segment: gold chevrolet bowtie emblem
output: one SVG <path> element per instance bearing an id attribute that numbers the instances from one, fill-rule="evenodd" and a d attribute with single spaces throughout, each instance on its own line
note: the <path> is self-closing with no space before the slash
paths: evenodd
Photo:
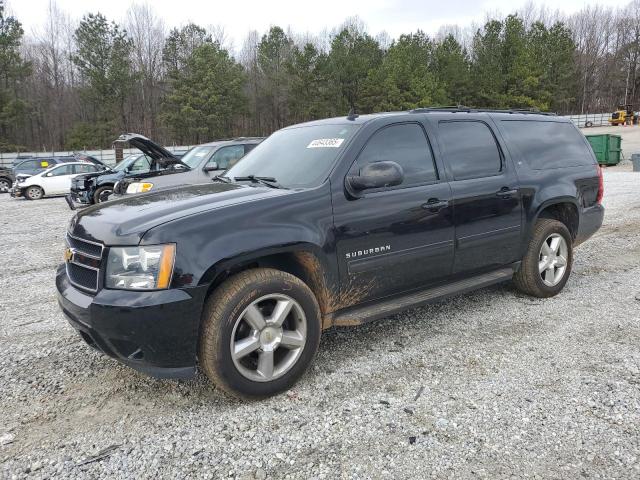
<path id="1" fill-rule="evenodd" d="M 66 248 L 64 252 L 64 258 L 65 262 L 70 262 L 72 259 L 74 254 L 72 249 L 70 248 Z"/>

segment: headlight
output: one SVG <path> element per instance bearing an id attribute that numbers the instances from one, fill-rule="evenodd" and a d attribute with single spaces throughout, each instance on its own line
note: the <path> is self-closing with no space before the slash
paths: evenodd
<path id="1" fill-rule="evenodd" d="M 153 183 L 132 183 L 127 187 L 126 194 L 141 193 L 150 191 L 153 187 Z"/>
<path id="2" fill-rule="evenodd" d="M 175 244 L 132 247 L 112 247 L 109 251 L 106 273 L 106 288 L 141 290 L 165 289 L 169 287 L 175 258 Z"/>

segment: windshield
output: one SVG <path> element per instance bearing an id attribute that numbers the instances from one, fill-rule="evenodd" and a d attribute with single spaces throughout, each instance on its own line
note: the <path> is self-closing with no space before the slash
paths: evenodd
<path id="1" fill-rule="evenodd" d="M 216 147 L 214 146 L 198 146 L 200 147 L 195 147 L 189 150 L 180 160 L 184 163 L 191 168 L 195 168 L 201 163 L 203 159 L 207 158 Z"/>
<path id="2" fill-rule="evenodd" d="M 289 188 L 312 187 L 320 185 L 327 177 L 335 161 L 357 129 L 358 125 L 329 125 L 304 126 L 285 129 L 278 131 L 273 134 L 249 153 L 226 173 L 225 177 L 245 177 L 250 175 L 275 178 L 280 185 Z"/>
<path id="3" fill-rule="evenodd" d="M 114 171 L 122 171 L 126 169 L 132 165 L 136 160 L 142 156 L 142 154 L 132 154 L 134 155 L 130 155 L 124 159 L 116 165 L 113 168 Z"/>

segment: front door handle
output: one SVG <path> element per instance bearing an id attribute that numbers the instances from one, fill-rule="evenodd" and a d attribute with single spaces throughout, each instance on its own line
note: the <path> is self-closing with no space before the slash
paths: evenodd
<path id="1" fill-rule="evenodd" d="M 496 196 L 507 198 L 517 194 L 519 190 L 515 189 L 509 189 L 508 187 L 504 187 L 497 192 L 496 191 Z"/>
<path id="2" fill-rule="evenodd" d="M 449 202 L 445 200 L 444 201 L 440 201 L 440 200 L 436 198 L 431 198 L 433 199 L 429 199 L 427 203 L 422 204 L 422 208 L 434 211 L 447 207 L 449 204 Z"/>

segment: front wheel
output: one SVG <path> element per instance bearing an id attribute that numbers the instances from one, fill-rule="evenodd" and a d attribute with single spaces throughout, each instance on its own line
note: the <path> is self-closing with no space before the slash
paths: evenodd
<path id="1" fill-rule="evenodd" d="M 38 186 L 31 186 L 26 188 L 25 195 L 29 200 L 37 200 L 43 198 L 44 194 L 44 192 L 42 188 Z"/>
<path id="2" fill-rule="evenodd" d="M 321 329 L 320 310 L 315 297 L 307 285 L 293 275 L 275 269 L 252 269 L 240 273 L 225 281 L 208 299 L 204 311 L 199 346 L 199 361 L 202 368 L 212 382 L 232 395 L 248 398 L 259 398 L 269 396 L 289 389 L 308 368 L 318 348 Z"/>
<path id="3" fill-rule="evenodd" d="M 544 298 L 557 295 L 564 287 L 570 275 L 573 259 L 573 247 L 572 238 L 569 231 L 565 225 L 557 220 L 542 218 L 537 221 L 526 253 L 522 261 L 520 270 L 514 276 L 514 283 L 519 290 L 532 296 Z"/>
<path id="4" fill-rule="evenodd" d="M 101 203 L 108 200 L 108 197 L 113 194 L 113 187 L 108 185 L 106 186 L 100 187 L 95 191 L 93 199 L 95 204 L 100 203 Z"/>
<path id="5" fill-rule="evenodd" d="M 0 177 L 0 193 L 4 193 L 9 192 L 9 191 L 11 187 L 11 182 L 8 178 Z"/>

